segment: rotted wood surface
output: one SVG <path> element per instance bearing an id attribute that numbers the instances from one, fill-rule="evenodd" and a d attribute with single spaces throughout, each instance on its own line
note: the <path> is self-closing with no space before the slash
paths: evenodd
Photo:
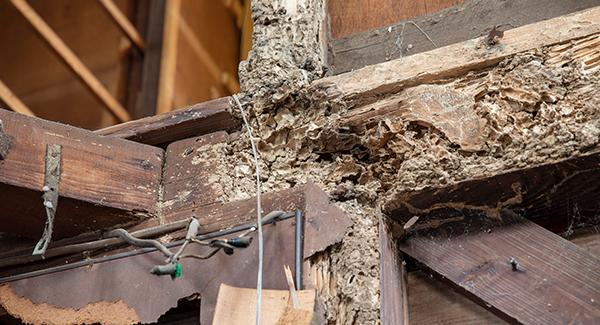
<path id="1" fill-rule="evenodd" d="M 379 4 L 371 6 L 379 13 L 384 12 L 384 18 L 376 18 L 387 23 L 370 27 L 375 29 L 367 31 L 363 24 L 355 24 L 361 33 L 340 38 L 335 34 L 336 18 L 332 11 L 341 10 L 330 6 L 333 39 L 329 44 L 329 61 L 334 75 L 362 68 L 368 65 L 375 64 L 426 51 L 478 37 L 486 36 L 495 25 L 501 30 L 506 30 L 571 13 L 591 7 L 600 5 L 599 0 L 568 1 L 538 0 L 503 1 L 487 0 L 469 0 L 459 4 L 463 1 L 448 1 L 458 5 L 437 13 L 432 9 L 418 11 L 418 15 L 427 14 L 427 16 L 412 18 L 399 11 L 382 11 Z M 343 2 L 349 7 L 353 1 L 336 1 L 332 3 Z M 388 15 L 397 18 L 391 21 L 384 19 Z M 418 2 L 414 2 L 413 6 L 423 6 Z M 354 20 L 350 18 L 344 21 L 350 23 Z"/>
<path id="2" fill-rule="evenodd" d="M 87 323 L 106 322 L 111 314 L 119 319 L 118 323 L 155 322 L 161 314 L 176 306 L 178 300 L 198 293 L 202 295 L 202 309 L 200 313 L 203 324 L 209 324 L 213 315 L 219 285 L 223 283 L 240 287 L 254 287 L 256 282 L 256 251 L 254 244 L 250 248 L 237 250 L 233 256 L 227 256 L 221 252 L 207 261 L 183 260 L 183 277 L 175 280 L 165 277 L 158 277 L 148 273 L 153 264 L 164 264 L 164 257 L 159 253 L 149 253 L 131 257 L 9 283 L 0 287 L 0 304 L 8 313 L 29 319 L 47 319 L 59 311 L 68 320 L 86 318 Z M 263 202 L 265 211 L 280 210 L 290 211 L 299 208 L 305 211 L 306 223 L 304 254 L 308 258 L 341 240 L 351 223 L 341 210 L 329 202 L 328 196 L 313 183 L 304 186 L 266 195 Z M 265 249 L 266 259 L 264 288 L 286 290 L 288 286 L 283 270 L 283 265 L 293 265 L 294 251 L 288 244 L 294 241 L 294 229 L 293 220 L 289 219 L 274 225 L 265 226 Z M 256 218 L 256 198 L 199 210 L 199 218 L 201 226 L 215 229 L 227 228 L 252 221 Z M 86 312 L 92 305 L 110 301 L 107 307 L 96 311 Z M 191 244 L 189 253 L 204 253 L 205 249 Z M 151 304 L 139 297 L 156 297 Z M 78 290 L 68 290 L 76 283 Z M 56 291 L 67 294 L 56 295 Z"/>
<path id="3" fill-rule="evenodd" d="M 41 191 L 44 184 L 45 152 L 47 144 L 57 144 L 62 146 L 62 170 L 60 188 L 60 199 L 55 226 L 57 238 L 74 235 L 96 229 L 123 224 L 145 218 L 145 214 L 154 212 L 158 195 L 158 187 L 160 182 L 163 153 L 162 149 L 115 138 L 103 137 L 85 130 L 11 112 L 0 109 L 0 116 L 6 135 L 10 137 L 11 144 L 5 159 L 0 160 L 0 198 L 3 209 L 0 231 L 10 232 L 28 237 L 37 237 L 41 232 L 45 218 L 41 196 Z"/>
<path id="4" fill-rule="evenodd" d="M 525 217 L 554 231 L 560 231 L 592 224 L 600 224 L 597 212 L 600 208 L 600 203 L 597 198 L 597 194 L 600 189 L 600 153 L 597 149 L 582 156 L 521 170 L 517 170 L 484 178 L 469 180 L 441 188 L 430 187 L 419 191 L 398 193 L 385 204 L 384 211 L 394 219 L 404 222 L 414 215 L 428 215 L 419 221 L 420 227 L 434 226 L 449 218 L 466 218 L 461 213 L 468 212 L 483 212 L 497 217 L 504 208 L 519 212 Z"/>
<path id="5" fill-rule="evenodd" d="M 563 16 L 508 30 L 497 44 L 490 46 L 483 37 L 443 47 L 437 49 L 366 67 L 350 72 L 317 80 L 310 87 L 316 91 L 325 91 L 325 99 L 342 99 L 351 107 L 359 106 L 376 101 L 383 95 L 389 94 L 410 86 L 434 82 L 443 79 L 463 75 L 470 71 L 483 69 L 495 65 L 503 59 L 520 52 L 565 42 L 594 34 L 600 33 L 600 6 L 573 14 Z"/>
<path id="6" fill-rule="evenodd" d="M 169 143 L 173 141 L 234 128 L 238 125 L 230 112 L 229 97 L 224 97 L 177 110 L 116 125 L 96 131 L 97 134 L 118 137 L 147 144 L 156 145 Z"/>
<path id="7" fill-rule="evenodd" d="M 466 222 L 450 223 L 438 228 L 420 231 L 398 243 L 400 249 L 423 265 L 436 276 L 450 283 L 458 291 L 509 322 L 529 324 L 597 324 L 600 320 L 600 281 L 599 258 L 541 227 L 515 214 L 503 213 L 499 220 L 481 215 Z M 513 267 L 510 263 L 511 258 L 517 264 Z"/>

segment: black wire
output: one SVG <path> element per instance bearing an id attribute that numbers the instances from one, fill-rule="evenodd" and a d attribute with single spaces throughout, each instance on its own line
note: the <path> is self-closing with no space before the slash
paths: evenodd
<path id="1" fill-rule="evenodd" d="M 64 271 L 80 267 L 89 266 L 115 260 L 139 255 L 157 251 L 156 247 L 150 247 L 116 254 L 102 257 L 85 260 L 50 268 L 4 277 L 0 278 L 0 284 L 53 273 Z M 229 229 L 215 232 L 195 237 L 198 240 L 206 240 L 225 236 L 256 227 L 256 223 L 255 223 L 236 226 Z M 264 225 L 288 219 L 294 216 L 294 212 L 288 212 L 275 219 L 267 220 L 269 221 L 263 223 Z M 164 245 L 168 248 L 176 247 L 181 245 L 186 241 L 183 239 Z"/>

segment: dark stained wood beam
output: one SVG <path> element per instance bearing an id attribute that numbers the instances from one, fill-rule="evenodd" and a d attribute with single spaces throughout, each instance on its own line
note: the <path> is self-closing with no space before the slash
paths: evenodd
<path id="1" fill-rule="evenodd" d="M 381 270 L 381 282 L 380 286 L 381 294 L 381 308 L 380 312 L 382 325 L 409 325 L 408 297 L 407 295 L 408 287 L 408 277 L 406 268 L 404 262 L 399 253 L 396 243 L 391 232 L 387 228 L 383 217 L 380 213 L 379 220 L 379 242 Z"/>
<path id="2" fill-rule="evenodd" d="M 166 144 L 178 140 L 224 130 L 228 130 L 236 128 L 238 124 L 231 114 L 230 108 L 229 97 L 225 97 L 197 104 L 181 109 L 116 125 L 96 131 L 97 134 L 118 137 L 147 144 L 156 145 Z"/>
<path id="3" fill-rule="evenodd" d="M 435 226 L 445 219 L 459 218 L 466 219 L 465 214 L 474 213 L 483 213 L 498 216 L 503 209 L 510 209 L 539 224 L 556 232 L 566 231 L 589 225 L 600 224 L 598 213 L 600 206 L 597 194 L 600 190 L 600 149 L 595 148 L 582 156 L 496 175 L 485 178 L 472 179 L 443 187 L 430 187 L 417 191 L 396 193 L 384 206 L 384 212 L 401 223 L 405 222 L 414 215 L 424 216 L 417 222 L 419 227 Z"/>
<path id="4" fill-rule="evenodd" d="M 143 219 L 155 212 L 161 175 L 163 153 L 162 149 L 111 137 L 104 137 L 82 129 L 19 114 L 0 109 L 0 118 L 4 131 L 10 140 L 8 152 L 0 162 L 0 205 L 2 209 L 0 216 L 0 232 L 7 232 L 35 239 L 41 234 L 46 217 L 42 203 L 41 192 L 44 185 L 46 144 L 57 144 L 62 146 L 58 210 L 55 219 L 55 239 L 72 236 L 82 233 L 129 223 Z"/>
<path id="5" fill-rule="evenodd" d="M 448 223 L 438 228 L 419 231 L 399 243 L 399 248 L 424 266 L 431 273 L 449 283 L 458 291 L 509 322 L 528 324 L 592 324 L 600 322 L 600 279 L 599 258 L 541 227 L 513 213 L 503 213 L 498 219 L 482 214 L 465 222 Z M 513 266 L 509 261 L 515 261 Z"/>
<path id="6" fill-rule="evenodd" d="M 600 0 L 561 1 L 543 0 L 502 1 L 488 0 L 469 0 L 461 4 L 439 12 L 402 21 L 398 19 L 387 24 L 392 26 L 383 27 L 341 38 L 336 37 L 329 42 L 329 56 L 328 61 L 334 74 L 342 73 L 358 69 L 368 65 L 384 62 L 419 53 L 486 35 L 496 25 L 502 30 L 506 30 L 578 11 L 600 5 Z M 335 1 L 344 3 L 347 1 Z"/>

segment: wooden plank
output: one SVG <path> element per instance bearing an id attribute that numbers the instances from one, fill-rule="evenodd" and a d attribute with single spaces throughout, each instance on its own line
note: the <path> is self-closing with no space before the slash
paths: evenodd
<path id="1" fill-rule="evenodd" d="M 456 5 L 465 0 L 420 0 L 418 1 L 410 0 L 330 0 L 327 3 L 329 18 L 330 33 L 334 39 L 336 39 L 372 29 L 390 25 L 402 20 L 433 13 L 448 7 Z"/>
<path id="2" fill-rule="evenodd" d="M 381 325 L 409 325 L 408 295 L 407 297 L 408 283 L 407 274 L 404 262 L 401 258 L 392 234 L 386 228 L 383 217 L 380 213 L 379 218 L 379 242 L 381 265 L 381 282 L 380 286 L 381 294 Z"/>
<path id="3" fill-rule="evenodd" d="M 484 213 L 498 216 L 503 209 L 511 209 L 555 232 L 561 232 L 592 224 L 600 224 L 597 214 L 600 205 L 595 195 L 600 189 L 600 153 L 596 150 L 591 150 L 586 155 L 519 170 L 515 170 L 485 178 L 472 179 L 442 187 L 428 187 L 421 190 L 396 193 L 384 206 L 384 212 L 400 222 L 404 222 L 414 215 L 426 216 L 419 220 L 419 227 L 435 226 L 447 218 L 462 218 L 463 214 Z"/>
<path id="4" fill-rule="evenodd" d="M 99 0 L 100 3 L 109 15 L 110 17 L 121 30 L 137 48 L 143 51 L 145 47 L 144 41 L 141 35 L 125 15 L 112 0 Z"/>
<path id="5" fill-rule="evenodd" d="M 30 237 L 37 237 L 37 231 L 41 232 L 45 217 L 40 196 L 44 182 L 45 156 L 46 144 L 58 144 L 62 146 L 62 169 L 60 185 L 60 195 L 55 227 L 57 238 L 68 236 L 147 218 L 147 214 L 155 211 L 161 174 L 163 153 L 162 149 L 135 143 L 112 137 L 103 137 L 82 129 L 30 117 L 0 109 L 0 119 L 4 127 L 4 131 L 11 139 L 11 144 L 5 159 L 0 160 L 0 200 L 4 210 L 1 216 L 0 231 L 14 233 Z"/>
<path id="6" fill-rule="evenodd" d="M 600 33 L 600 6 L 573 14 L 559 17 L 509 30 L 504 33 L 504 37 L 495 45 L 489 47 L 483 37 L 455 44 L 395 60 L 370 66 L 354 71 L 331 77 L 320 79 L 314 82 L 311 87 L 313 91 L 320 91 L 325 93 L 325 99 L 342 99 L 351 107 L 372 102 L 384 94 L 388 94 L 406 87 L 426 83 L 432 83 L 441 79 L 463 75 L 470 71 L 482 69 L 496 64 L 503 59 L 520 52 L 566 42 L 570 40 Z"/>
<path id="7" fill-rule="evenodd" d="M 0 100 L 4 102 L 9 108 L 18 113 L 23 114 L 29 116 L 36 116 L 16 95 L 0 80 Z"/>
<path id="8" fill-rule="evenodd" d="M 295 309 L 296 313 L 291 313 L 296 317 L 290 318 L 291 305 L 290 300 L 290 292 L 286 290 L 262 290 L 263 308 L 261 312 L 260 324 L 271 325 L 289 325 L 294 324 L 303 325 L 307 325 L 311 324 L 314 308 L 316 296 L 315 289 L 298 291 L 299 308 Z M 219 290 L 212 324 L 217 325 L 242 324 L 251 324 L 255 321 L 256 315 L 256 289 L 244 288 L 237 288 L 222 283 Z"/>
<path id="9" fill-rule="evenodd" d="M 179 30 L 179 25 L 181 4 L 181 0 L 166 1 L 165 15 L 165 19 L 163 31 L 163 43 L 161 57 L 161 63 L 158 94 L 158 100 L 156 113 L 158 114 L 170 111 L 173 107 L 173 100 L 175 92 L 175 81 Z"/>
<path id="10" fill-rule="evenodd" d="M 225 97 L 214 100 L 190 106 L 179 110 L 124 123 L 106 128 L 96 131 L 99 135 L 109 135 L 143 143 L 155 145 L 169 143 L 178 140 L 224 130 L 235 129 L 238 125 L 237 121 L 232 117 L 230 110 L 229 97 Z"/>
<path id="11" fill-rule="evenodd" d="M 163 33 L 165 14 L 165 0 L 153 0 L 149 2 L 149 10 L 145 35 L 146 41 L 146 46 L 143 59 L 140 93 L 136 100 L 136 104 L 134 110 L 134 117 L 140 118 L 154 115 L 156 111 L 159 89 L 159 84 L 163 39 Z"/>
<path id="12" fill-rule="evenodd" d="M 399 248 L 425 266 L 429 271 L 451 283 L 457 290 L 509 322 L 531 324 L 553 324 L 568 323 L 591 324 L 600 322 L 600 281 L 599 258 L 537 225 L 515 214 L 506 212 L 502 214 L 500 220 L 482 215 L 467 222 L 448 224 L 433 230 L 420 231 L 399 243 Z M 516 271 L 510 263 L 511 258 L 517 262 Z"/>
<path id="13" fill-rule="evenodd" d="M 128 113 L 122 106 L 92 73 L 59 37 L 29 5 L 26 0 L 10 0 L 13 5 L 34 28 L 42 38 L 61 59 L 90 90 L 120 121 L 128 121 L 130 118 Z"/>
<path id="14" fill-rule="evenodd" d="M 504 1 L 485 0 L 468 0 L 461 4 L 438 13 L 412 19 L 409 17 L 392 21 L 394 25 L 379 28 L 347 37 L 332 40 L 330 44 L 328 61 L 332 67 L 333 75 L 361 68 L 368 65 L 375 64 L 431 50 L 443 46 L 468 40 L 488 34 L 492 27 L 497 26 L 502 30 L 506 30 L 571 13 L 599 5 L 600 0 L 566 1 L 538 0 Z"/>

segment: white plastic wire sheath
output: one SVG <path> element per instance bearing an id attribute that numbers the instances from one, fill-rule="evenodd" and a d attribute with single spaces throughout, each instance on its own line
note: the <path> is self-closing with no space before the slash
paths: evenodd
<path id="1" fill-rule="evenodd" d="M 247 120 L 245 112 L 236 94 L 232 96 L 241 113 L 245 126 L 246 126 L 252 149 L 255 163 L 256 179 L 257 217 L 258 239 L 258 261 L 257 284 L 257 293 L 256 316 L 255 324 L 260 325 L 261 314 L 262 292 L 263 268 L 263 236 L 261 210 L 261 191 L 260 170 L 257 150 L 255 145 L 251 127 Z"/>

